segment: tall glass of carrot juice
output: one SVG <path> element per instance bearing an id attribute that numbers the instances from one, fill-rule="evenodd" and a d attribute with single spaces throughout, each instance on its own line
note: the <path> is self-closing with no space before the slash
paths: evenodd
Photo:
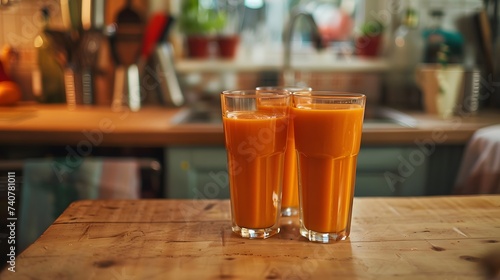
<path id="1" fill-rule="evenodd" d="M 327 91 L 296 92 L 292 97 L 291 116 L 293 120 L 295 143 L 298 163 L 299 185 L 299 203 L 300 234 L 312 241 L 327 243 L 343 240 L 349 236 L 355 183 L 357 157 L 359 152 L 361 139 L 366 97 L 361 94 L 340 93 Z"/>
<path id="2" fill-rule="evenodd" d="M 283 168 L 287 137 L 291 95 L 287 91 L 271 90 L 262 91 L 252 90 L 242 90 L 238 91 L 225 91 L 221 93 L 222 115 L 228 163 L 232 224 L 232 231 L 246 238 L 266 238 L 278 233 L 280 229 L 279 224 L 282 192 Z"/>
<path id="3" fill-rule="evenodd" d="M 297 163 L 295 148 L 293 121 L 292 117 L 289 120 L 289 125 L 287 142 L 287 146 L 285 154 L 282 195 L 281 212 L 281 216 L 295 216 L 298 214 L 299 204 L 298 184 Z M 308 87 L 292 86 L 271 86 L 269 87 L 265 86 L 256 88 L 258 91 L 275 90 L 289 91 L 292 95 L 295 92 L 308 91 L 312 91 L 312 88 Z"/>

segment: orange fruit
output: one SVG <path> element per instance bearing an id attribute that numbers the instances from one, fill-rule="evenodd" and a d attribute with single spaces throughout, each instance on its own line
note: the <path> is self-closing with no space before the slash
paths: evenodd
<path id="1" fill-rule="evenodd" d="M 20 101 L 22 96 L 21 91 L 17 84 L 11 81 L 2 81 L 4 82 L 0 82 L 0 106 L 6 106 L 13 105 Z"/>

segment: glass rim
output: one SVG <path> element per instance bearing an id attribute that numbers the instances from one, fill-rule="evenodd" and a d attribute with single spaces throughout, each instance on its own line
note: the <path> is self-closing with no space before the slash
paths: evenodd
<path id="1" fill-rule="evenodd" d="M 259 90 L 255 89 L 244 89 L 242 90 L 225 90 L 221 92 L 221 96 L 227 97 L 242 98 L 263 98 L 261 97 L 270 98 L 288 98 L 291 94 L 291 92 L 287 90 L 278 90 L 280 89 L 273 90 L 269 89 L 264 92 L 260 92 Z"/>
<path id="2" fill-rule="evenodd" d="M 311 90 L 313 91 L 303 91 L 293 92 L 293 97 L 304 98 L 323 98 L 328 99 L 326 98 L 356 99 L 366 99 L 366 95 L 364 94 L 354 92 L 338 91 L 331 91 L 325 90 L 321 91 L 315 90 Z"/>
<path id="3" fill-rule="evenodd" d="M 290 92 L 291 93 L 305 91 L 313 91 L 312 87 L 304 86 L 305 87 L 297 86 L 260 86 L 256 87 L 256 90 L 285 90 Z"/>

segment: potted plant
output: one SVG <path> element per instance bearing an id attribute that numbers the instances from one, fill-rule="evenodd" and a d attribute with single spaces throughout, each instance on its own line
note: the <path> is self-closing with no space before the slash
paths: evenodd
<path id="1" fill-rule="evenodd" d="M 219 6 L 220 11 L 225 15 L 225 24 L 223 27 L 218 33 L 216 40 L 218 51 L 218 57 L 222 59 L 233 59 L 236 55 L 240 40 L 239 31 L 240 23 L 239 10 L 238 6 L 237 1 L 223 1 Z"/>
<path id="2" fill-rule="evenodd" d="M 379 54 L 380 48 L 382 42 L 382 38 L 385 27 L 380 21 L 376 20 L 370 20 L 364 23 L 363 23 L 359 30 L 360 30 L 360 34 L 356 38 L 356 42 L 355 46 L 356 50 L 356 54 L 360 56 L 370 57 L 374 57 Z"/>
<path id="3" fill-rule="evenodd" d="M 224 28 L 226 20 L 226 14 L 210 6 L 205 6 L 201 5 L 199 0 L 183 0 L 181 8 L 181 15 L 179 21 L 179 27 L 186 37 L 186 44 L 189 56 L 196 58 L 206 58 L 210 55 L 209 48 L 210 44 L 213 39 L 215 34 Z"/>

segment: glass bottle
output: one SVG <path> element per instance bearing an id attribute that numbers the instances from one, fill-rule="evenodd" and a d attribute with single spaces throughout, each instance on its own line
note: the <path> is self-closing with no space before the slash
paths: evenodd
<path id="1" fill-rule="evenodd" d="M 47 34 L 49 26 L 50 13 L 48 7 L 43 7 L 41 11 L 44 23 L 41 31 L 39 35 L 34 38 L 34 45 L 37 55 L 37 65 L 33 71 L 32 80 L 33 94 L 36 100 L 41 103 L 64 103 L 65 101 L 64 79 L 63 68 L 60 61 L 58 61 L 57 56 L 58 55 L 54 48 L 53 43 Z"/>
<path id="2" fill-rule="evenodd" d="M 392 58 L 393 66 L 399 70 L 413 70 L 416 66 L 416 65 L 422 61 L 423 42 L 419 27 L 419 16 L 417 10 L 411 6 L 406 9 L 400 26 L 396 29 L 394 34 Z"/>
<path id="3" fill-rule="evenodd" d="M 424 45 L 425 43 L 423 63 L 442 63 L 443 50 L 446 50 L 447 62 L 452 63 L 459 63 L 463 62 L 463 50 L 464 40 L 461 33 L 451 30 L 444 29 L 442 25 L 444 14 L 442 10 L 433 10 L 429 13 L 431 17 L 429 26 L 423 31 Z"/>
<path id="4" fill-rule="evenodd" d="M 423 31 L 423 36 L 425 41 L 424 60 L 425 63 L 434 63 L 438 62 L 439 53 L 441 48 L 443 47 L 442 45 L 446 43 L 444 35 L 444 30 L 441 29 L 443 13 L 441 10 L 434 10 L 429 13 L 431 17 L 429 26 Z"/>
<path id="5" fill-rule="evenodd" d="M 415 71 L 419 63 L 422 63 L 423 41 L 421 31 L 419 25 L 420 19 L 418 11 L 412 3 L 408 3 L 408 6 L 403 11 L 400 23 L 394 32 L 389 50 L 389 57 L 391 64 L 389 74 L 386 78 L 387 86 L 386 91 L 386 98 L 385 102 L 388 102 L 399 107 L 412 108 L 417 108 L 419 105 L 419 96 L 418 89 L 415 78 Z"/>

